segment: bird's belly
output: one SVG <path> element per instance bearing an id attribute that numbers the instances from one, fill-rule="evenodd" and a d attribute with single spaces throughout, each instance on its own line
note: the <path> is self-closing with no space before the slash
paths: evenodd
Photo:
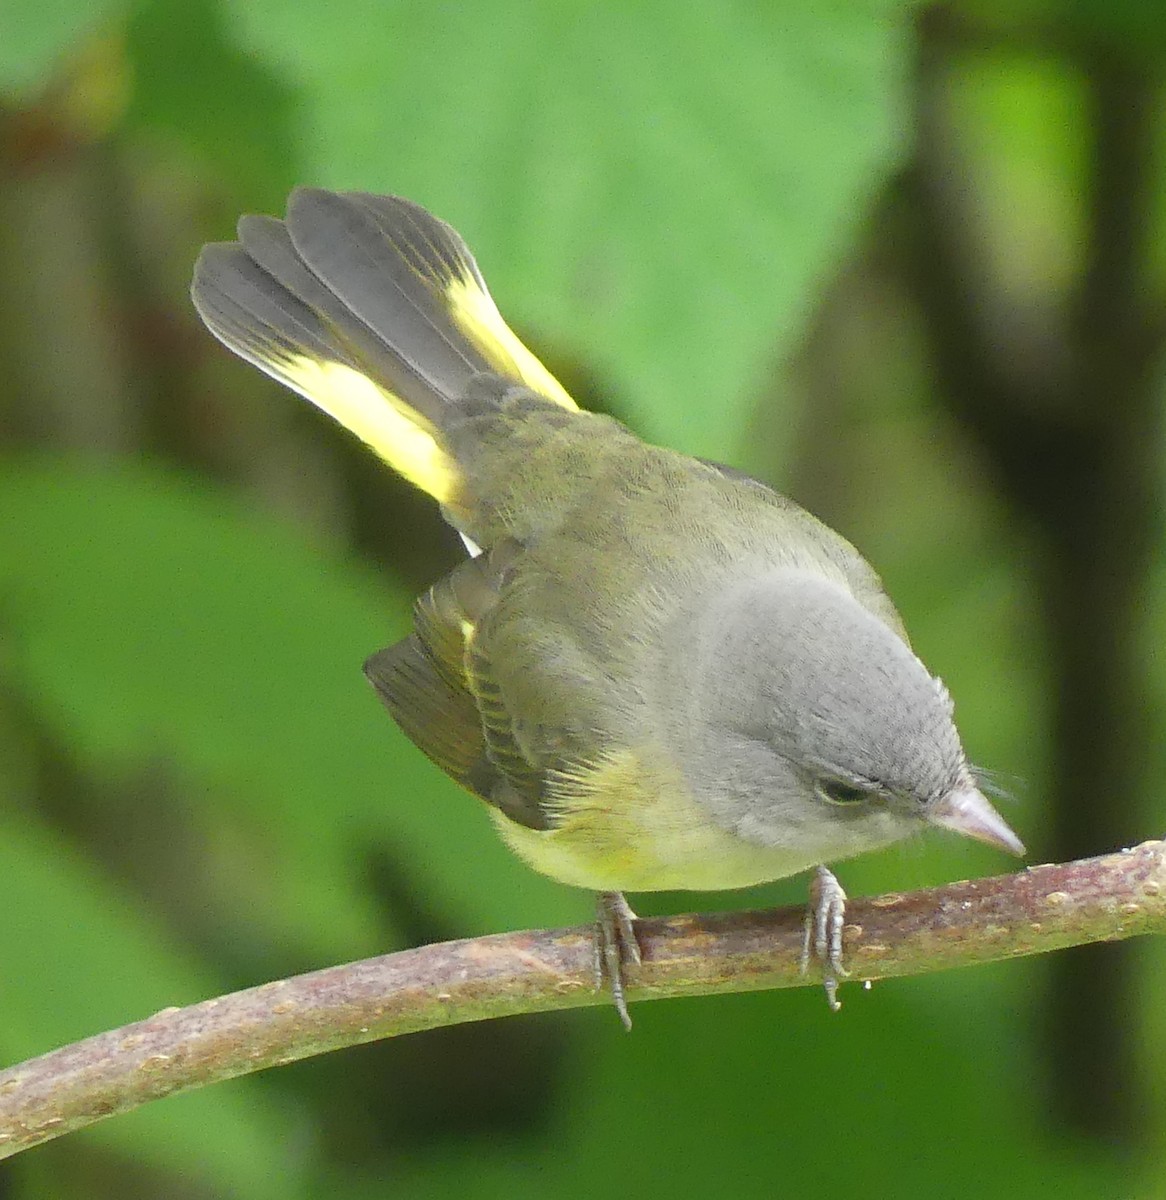
<path id="1" fill-rule="evenodd" d="M 679 771 L 667 766 L 646 768 L 641 755 L 625 750 L 608 756 L 602 764 L 561 782 L 557 790 L 560 815 L 554 828 L 536 831 L 511 821 L 496 809 L 491 813 L 505 842 L 534 869 L 565 884 L 593 890 L 645 891 L 668 890 L 716 890 L 742 888 L 792 875 L 818 864 L 804 852 L 751 843 L 718 826 L 695 801 Z"/>

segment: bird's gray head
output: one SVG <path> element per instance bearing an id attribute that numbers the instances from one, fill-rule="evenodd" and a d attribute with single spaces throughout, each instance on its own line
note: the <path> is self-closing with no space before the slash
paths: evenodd
<path id="1" fill-rule="evenodd" d="M 931 675 L 899 634 L 860 604 L 841 584 L 805 571 L 782 571 L 727 594 L 703 619 L 699 648 L 706 736 L 720 747 L 717 754 L 701 753 L 720 766 L 719 817 L 741 834 L 767 843 L 795 839 L 814 862 L 836 859 L 899 839 L 931 822 L 1019 854 L 1024 848 L 976 787 L 954 723 L 952 702 L 942 683 Z M 716 780 L 704 779 L 704 790 L 718 790 Z"/>

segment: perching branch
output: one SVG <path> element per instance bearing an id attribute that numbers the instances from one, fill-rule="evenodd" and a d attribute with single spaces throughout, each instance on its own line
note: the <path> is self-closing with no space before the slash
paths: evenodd
<path id="1" fill-rule="evenodd" d="M 610 1002 L 594 991 L 590 929 L 511 933 L 432 945 L 277 981 L 180 1009 L 165 1009 L 146 1020 L 78 1042 L 0 1072 L 0 1158 L 157 1098 L 339 1048 L 429 1028 L 515 1014 Z M 856 981 L 901 976 L 1040 953 L 1085 943 L 1166 931 L 1166 842 L 1156 841 L 1107 856 L 909 893 L 893 893 L 849 902 L 844 942 L 846 960 Z M 637 923 L 644 965 L 628 970 L 628 1000 L 800 986 L 815 981 L 799 974 L 804 911 L 788 909 L 651 919 Z"/>

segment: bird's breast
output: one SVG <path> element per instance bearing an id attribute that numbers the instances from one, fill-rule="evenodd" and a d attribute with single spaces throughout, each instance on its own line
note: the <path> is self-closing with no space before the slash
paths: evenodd
<path id="1" fill-rule="evenodd" d="M 631 891 L 736 889 L 786 877 L 815 865 L 816 860 L 790 850 L 747 842 L 714 823 L 680 773 L 657 746 L 608 749 L 598 763 L 558 774 L 551 786 L 556 817 L 552 829 L 538 831 L 518 825 L 496 810 L 491 815 L 508 845 L 538 871 L 567 884 L 588 889 Z"/>

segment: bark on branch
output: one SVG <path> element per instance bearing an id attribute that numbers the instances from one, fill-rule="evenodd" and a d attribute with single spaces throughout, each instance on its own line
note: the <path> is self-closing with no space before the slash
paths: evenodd
<path id="1" fill-rule="evenodd" d="M 593 990 L 591 930 L 577 929 L 519 932 L 432 945 L 277 981 L 180 1009 L 167 1009 L 137 1023 L 83 1040 L 0 1072 L 0 1158 L 164 1096 L 343 1047 L 425 1029 L 501 1016 L 610 1002 Z M 1166 842 L 1153 841 L 1116 854 L 925 890 L 852 900 L 846 913 L 845 956 L 855 980 L 903 976 L 1057 950 L 1068 946 L 1166 931 Z M 799 986 L 817 981 L 798 972 L 804 926 L 801 908 L 648 919 L 637 923 L 644 965 L 629 969 L 628 1000 Z"/>

